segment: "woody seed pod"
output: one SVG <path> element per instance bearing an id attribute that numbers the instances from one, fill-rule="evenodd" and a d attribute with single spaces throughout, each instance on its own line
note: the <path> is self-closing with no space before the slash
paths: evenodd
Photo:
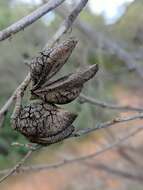
<path id="1" fill-rule="evenodd" d="M 66 138 L 71 135 L 74 130 L 74 128 L 72 125 L 73 121 L 74 121 L 78 115 L 67 111 L 54 105 L 48 104 L 49 103 L 44 103 L 40 101 L 41 102 L 34 102 L 22 108 L 21 109 L 17 118 L 15 118 L 13 123 L 16 130 L 18 131 L 28 138 L 31 142 L 40 144 L 45 145 L 47 145 L 55 143 L 60 141 Z"/>
<path id="2" fill-rule="evenodd" d="M 69 38 L 69 39 L 57 45 L 52 48 L 49 48 L 41 52 L 40 53 L 40 54 L 31 61 L 30 66 L 31 78 L 33 82 L 33 90 L 38 88 L 44 83 L 46 79 L 48 80 L 54 75 L 58 72 L 65 63 L 71 54 L 77 43 L 77 40 L 73 39 L 74 38 Z"/>

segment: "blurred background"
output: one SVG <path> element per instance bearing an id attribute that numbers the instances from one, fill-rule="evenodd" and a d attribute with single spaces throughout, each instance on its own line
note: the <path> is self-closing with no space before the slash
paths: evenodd
<path id="1" fill-rule="evenodd" d="M 71 29 L 63 38 L 74 36 L 79 40 L 78 44 L 69 60 L 62 69 L 58 75 L 61 76 L 75 70 L 79 67 L 86 65 L 99 64 L 99 71 L 95 78 L 87 83 L 83 90 L 83 94 L 110 104 L 129 105 L 136 107 L 143 107 L 143 100 L 142 102 L 143 91 L 142 85 L 143 79 L 143 17 L 142 13 L 143 7 L 143 0 L 89 0 L 87 5 L 75 22 Z M 12 176 L 0 184 L 0 190 L 60 190 L 93 190 L 97 189 L 108 190 L 114 189 L 126 190 L 143 189 L 143 165 L 142 161 L 143 151 L 143 133 L 141 132 L 126 143 L 115 150 L 111 150 L 102 154 L 94 159 L 90 159 L 85 162 L 80 162 L 71 164 L 55 169 L 26 173 Z M 28 72 L 28 69 L 24 63 L 27 60 L 29 60 L 39 52 L 56 31 L 59 27 L 63 19 L 68 15 L 70 11 L 79 1 L 75 0 L 68 0 L 54 11 L 48 14 L 24 30 L 15 35 L 10 39 L 0 42 L 0 107 L 8 99 L 14 90 L 23 80 Z M 43 149 L 34 153 L 32 157 L 26 163 L 26 165 L 36 164 L 49 164 L 89 154 L 97 151 L 112 143 L 127 133 L 134 127 L 142 125 L 142 121 L 138 120 L 114 126 L 107 129 L 99 130 L 89 135 L 74 139 L 70 139 Z M 79 115 L 74 124 L 77 128 L 93 127 L 98 124 L 112 119 L 116 117 L 133 115 L 134 112 L 103 108 L 87 103 L 81 103 L 78 98 L 75 102 L 65 106 L 68 110 L 76 111 Z M 14 166 L 18 160 L 26 154 L 27 149 L 23 147 L 16 147 L 10 145 L 14 142 L 27 143 L 29 142 L 20 134 L 12 130 L 10 126 L 10 122 L 11 108 L 6 117 L 0 130 L 0 170 Z M 0 31 L 34 10 L 41 4 L 47 2 L 46 0 L 0 0 Z M 28 98 L 28 94 L 24 99 L 23 104 L 27 104 Z"/>

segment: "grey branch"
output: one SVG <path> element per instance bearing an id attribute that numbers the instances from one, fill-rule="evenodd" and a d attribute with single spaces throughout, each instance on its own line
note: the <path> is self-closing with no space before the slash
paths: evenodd
<path id="1" fill-rule="evenodd" d="M 24 94 L 24 92 L 29 84 L 30 82 L 30 72 L 25 79 L 21 84 L 16 91 L 16 103 L 13 113 L 11 117 L 13 119 L 17 117 L 17 113 L 19 113 L 19 110 L 21 107 L 22 98 Z"/>
<path id="2" fill-rule="evenodd" d="M 143 119 L 143 113 L 139 113 L 141 114 L 138 114 L 131 116 L 120 118 L 115 118 L 109 121 L 102 123 L 96 125 L 95 127 L 91 128 L 86 128 L 78 131 L 72 134 L 72 137 L 76 137 L 84 135 L 100 129 L 107 128 L 117 124 L 122 123 L 128 122 L 134 120 Z"/>
<path id="3" fill-rule="evenodd" d="M 98 106 L 104 108 L 117 110 L 126 111 L 132 111 L 143 112 L 143 108 L 139 107 L 136 107 L 128 105 L 123 106 L 119 105 L 115 105 L 104 102 L 97 100 L 94 98 L 87 96 L 86 96 L 83 94 L 81 94 L 79 100 L 81 103 L 90 103 L 90 104 Z"/>
<path id="4" fill-rule="evenodd" d="M 89 167 L 92 167 L 92 169 L 96 169 L 101 170 L 107 173 L 112 175 L 116 175 L 118 177 L 122 177 L 122 178 L 136 181 L 142 184 L 143 182 L 143 174 L 141 173 L 137 173 L 137 174 L 130 171 L 126 171 L 119 169 L 117 169 L 113 168 L 101 163 L 89 164 L 91 163 L 87 163 L 85 164 Z"/>
<path id="5" fill-rule="evenodd" d="M 128 140 L 130 138 L 134 136 L 143 130 L 143 127 L 141 126 L 135 129 L 134 130 L 123 137 L 119 139 L 113 143 L 108 145 L 103 149 L 97 152 L 95 152 L 91 154 L 79 157 L 72 159 L 66 159 L 60 162 L 49 165 L 43 164 L 45 165 L 35 165 L 37 166 L 33 165 L 34 166 L 21 167 L 21 170 L 17 171 L 19 172 L 36 171 L 44 170 L 55 169 L 59 168 L 66 165 L 75 163 L 85 161 L 89 159 L 91 159 L 95 158 L 100 155 L 103 154 L 108 151 L 122 144 Z M 0 173 L 1 175 L 6 173 L 10 171 L 12 169 L 8 169 L 6 170 L 0 171 Z M 15 170 L 12 174 L 15 172 L 16 172 Z"/>
<path id="6" fill-rule="evenodd" d="M 53 44 L 57 42 L 63 34 L 67 32 L 72 25 L 75 20 L 79 14 L 85 6 L 87 4 L 88 0 L 81 0 L 73 10 L 65 19 L 58 30 L 57 31 L 50 42 L 49 41 L 48 46 L 49 44 Z"/>
<path id="7" fill-rule="evenodd" d="M 23 93 L 26 88 L 30 82 L 30 73 L 29 73 L 24 80 L 17 88 L 13 93 L 12 95 L 7 101 L 1 109 L 0 112 L 0 121 L 2 121 L 4 116 L 5 116 L 5 114 L 8 110 L 11 105 L 15 99 L 19 99 L 18 100 L 16 108 L 14 111 L 14 115 L 16 111 L 19 106 L 17 105 L 22 101 L 20 99 L 22 92 Z M 2 126 L 1 124 L 0 127 Z M 20 102 L 18 101 L 20 100 Z"/>
<path id="8" fill-rule="evenodd" d="M 48 3 L 45 4 L 40 7 L 36 10 L 30 14 L 26 16 L 17 22 L 13 24 L 7 28 L 1 31 L 0 32 L 0 41 L 4 40 L 8 38 L 14 34 L 22 30 L 26 27 L 30 25 L 40 18 L 44 15 L 51 11 L 57 7 L 65 1 L 66 0 L 49 0 Z"/>
<path id="9" fill-rule="evenodd" d="M 11 175 L 15 173 L 16 171 L 17 173 L 19 169 L 30 156 L 32 154 L 33 150 L 29 150 L 27 154 L 23 157 L 24 158 L 13 167 L 15 168 L 10 169 L 5 176 L 0 179 L 0 183 L 6 179 Z"/>

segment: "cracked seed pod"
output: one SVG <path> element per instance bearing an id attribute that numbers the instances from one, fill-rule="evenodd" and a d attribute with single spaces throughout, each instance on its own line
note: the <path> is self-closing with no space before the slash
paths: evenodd
<path id="1" fill-rule="evenodd" d="M 66 104 L 72 101 L 78 97 L 83 87 L 84 83 L 91 79 L 91 78 L 95 76 L 95 75 L 98 70 L 98 65 L 92 65 L 94 66 L 90 66 L 83 69 L 81 69 L 74 73 L 63 77 L 53 82 L 49 82 L 38 89 L 33 91 L 31 91 L 33 95 L 35 95 L 39 98 L 46 102 L 57 104 Z"/>
<path id="2" fill-rule="evenodd" d="M 69 39 L 57 45 L 52 48 L 46 49 L 44 51 L 40 52 L 40 55 L 39 55 L 32 60 L 29 66 L 30 66 L 31 78 L 33 82 L 33 89 L 37 89 L 39 87 L 44 83 L 46 79 L 48 80 L 54 75 L 58 72 L 65 63 L 71 54 L 77 43 L 77 40 L 73 39 L 74 38 L 69 38 Z"/>
<path id="3" fill-rule="evenodd" d="M 71 135 L 74 130 L 74 128 L 72 125 L 73 121 L 74 121 L 78 115 L 67 111 L 54 105 L 48 104 L 49 103 L 44 103 L 40 101 L 41 102 L 34 102 L 29 105 L 26 106 L 20 110 L 18 117 L 14 119 L 13 123 L 13 127 L 18 131 L 28 138 L 32 143 L 42 144 L 43 145 L 47 145 L 55 143 L 60 141 L 66 138 Z"/>

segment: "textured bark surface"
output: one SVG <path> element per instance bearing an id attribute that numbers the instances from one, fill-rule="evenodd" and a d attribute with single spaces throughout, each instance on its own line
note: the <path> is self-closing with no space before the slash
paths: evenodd
<path id="1" fill-rule="evenodd" d="M 16 130 L 20 132 L 24 135 L 32 142 L 40 144 L 49 144 L 57 142 L 62 140 L 67 137 L 74 131 L 74 127 L 72 125 L 73 122 L 77 116 L 76 114 L 66 111 L 65 110 L 58 107 L 57 106 L 46 103 L 40 102 L 34 102 L 30 104 L 21 109 L 19 115 L 14 121 L 14 126 Z"/>

